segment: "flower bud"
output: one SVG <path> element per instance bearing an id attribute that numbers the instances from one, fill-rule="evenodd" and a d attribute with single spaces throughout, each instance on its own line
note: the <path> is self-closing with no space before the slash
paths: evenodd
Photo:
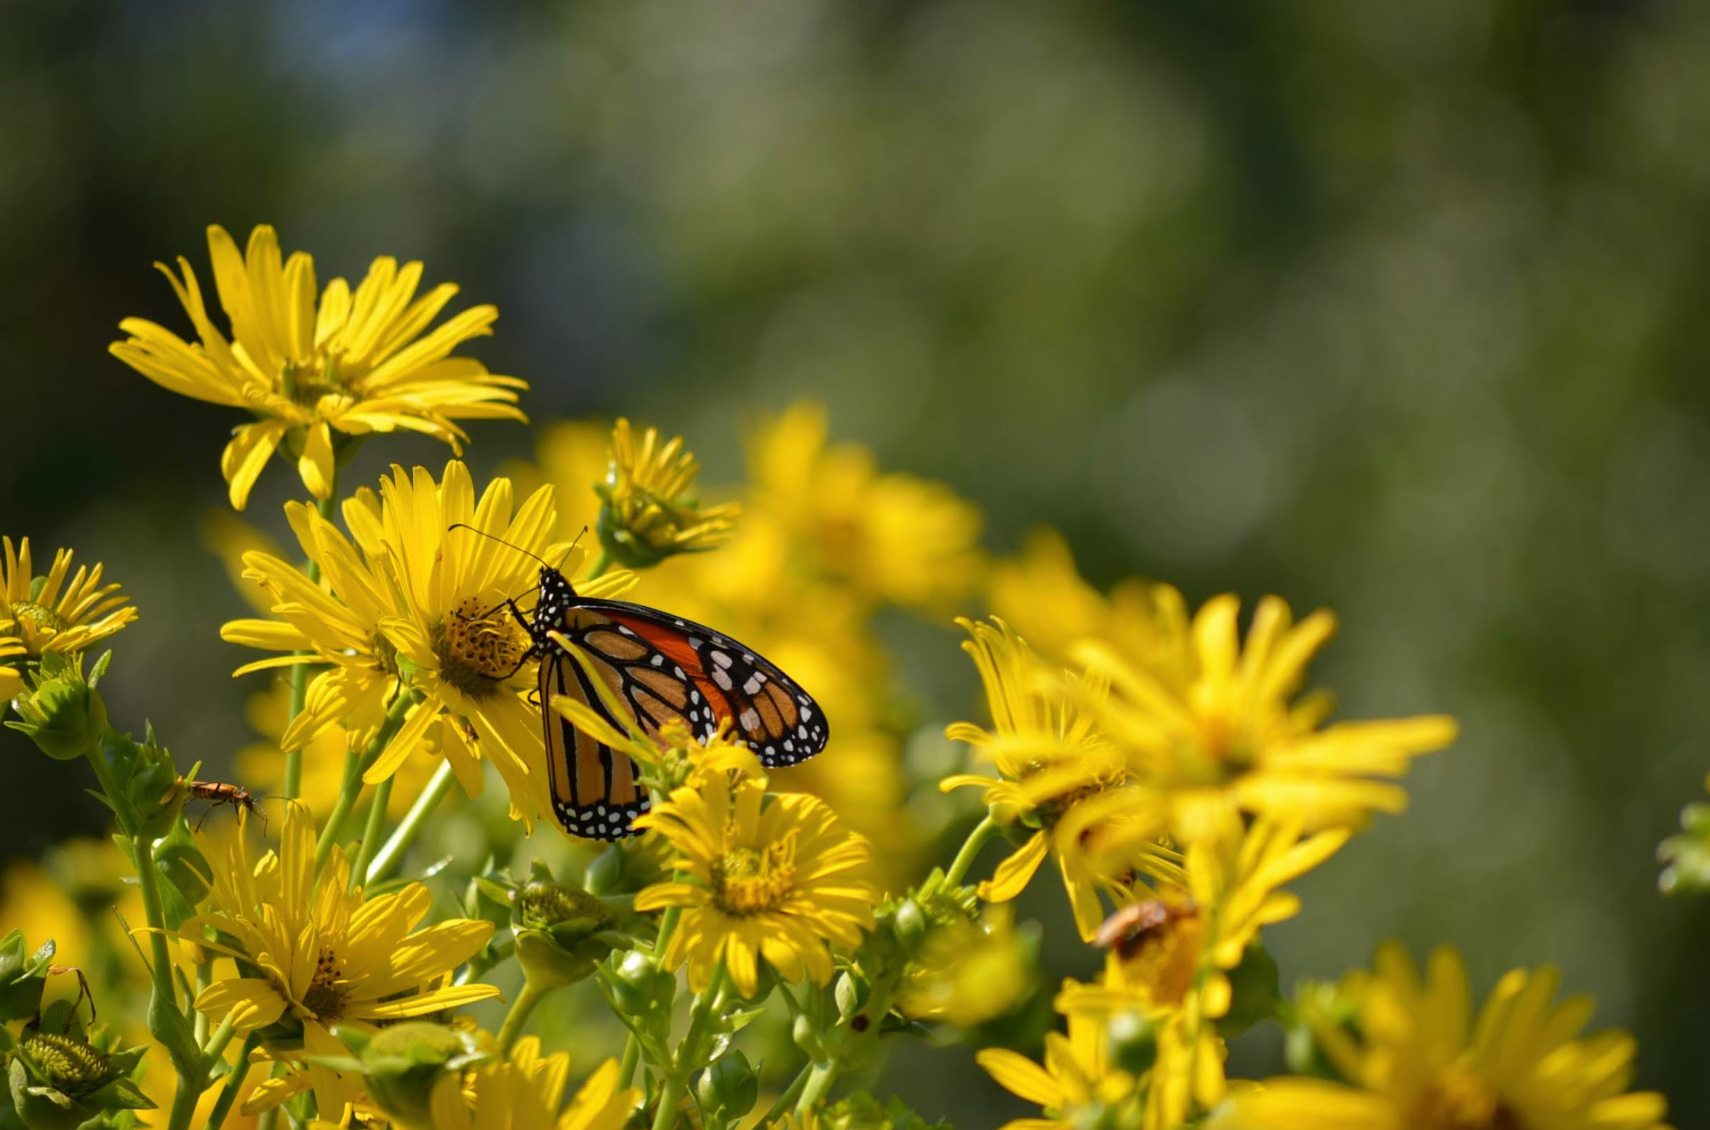
<path id="1" fill-rule="evenodd" d="M 719 1122 L 733 1122 L 747 1114 L 758 1101 L 758 1082 L 753 1068 L 741 1050 L 733 1049 L 717 1060 L 701 1074 L 696 1085 L 696 1096 L 703 1111 L 711 1112 Z"/>
<path id="2" fill-rule="evenodd" d="M 70 1130 L 107 1113 L 154 1107 L 125 1074 L 140 1060 L 140 1049 L 116 1056 L 72 1036 L 38 1032 L 24 1037 L 17 1045 L 7 1075 L 13 1106 L 27 1130 Z"/>
<path id="3" fill-rule="evenodd" d="M 898 938 L 911 950 L 920 943 L 926 934 L 927 926 L 926 916 L 917 902 L 908 898 L 897 907 L 894 918 L 895 930 Z"/>
<path id="4" fill-rule="evenodd" d="M 810 1018 L 804 1014 L 796 1016 L 792 1028 L 792 1039 L 801 1050 L 814 1062 L 823 1062 L 826 1058 L 826 1050 L 819 1034 Z"/>
<path id="5" fill-rule="evenodd" d="M 41 681 L 32 694 L 21 696 L 16 700 L 16 708 L 24 721 L 6 724 L 28 735 L 43 753 L 56 760 L 75 760 L 95 749 L 108 725 L 108 718 L 102 697 L 77 673 L 69 671 L 61 675 Z"/>
<path id="6" fill-rule="evenodd" d="M 403 1128 L 431 1130 L 430 1104 L 434 1086 L 445 1072 L 457 1072 L 489 1055 L 474 1035 L 443 1025 L 409 1020 L 383 1029 L 357 1051 L 357 1061 L 376 1105 Z"/>
<path id="7" fill-rule="evenodd" d="M 629 422 L 621 418 L 613 428 L 607 477 L 593 488 L 603 503 L 596 525 L 603 550 L 614 560 L 630 568 L 647 568 L 672 555 L 714 548 L 732 534 L 740 507 L 734 504 L 702 508 L 694 497 L 693 486 L 699 465 L 678 437 L 662 443 L 657 429 L 648 428 L 637 443 Z"/>
<path id="8" fill-rule="evenodd" d="M 1110 1019 L 1107 1030 L 1111 1064 L 1136 1077 L 1151 1069 L 1157 1058 L 1157 1026 L 1153 1020 L 1136 1011 L 1118 1013 Z"/>
<path id="9" fill-rule="evenodd" d="M 511 911 L 516 940 L 516 954 L 530 982 L 542 988 L 573 983 L 589 976 L 597 963 L 624 941 L 621 936 L 605 931 L 612 918 L 611 911 L 600 899 L 581 889 L 550 882 L 529 882 L 517 894 Z"/>
<path id="10" fill-rule="evenodd" d="M 39 1011 L 46 980 L 55 952 L 55 944 L 51 939 L 32 953 L 28 950 L 22 930 L 14 929 L 0 941 L 0 1021 L 20 1020 L 35 1016 Z"/>
<path id="11" fill-rule="evenodd" d="M 667 1015 L 675 995 L 676 976 L 655 968 L 648 956 L 638 951 L 632 951 L 619 963 L 609 984 L 613 1002 L 626 1017 L 638 1022 L 651 1015 Z"/>

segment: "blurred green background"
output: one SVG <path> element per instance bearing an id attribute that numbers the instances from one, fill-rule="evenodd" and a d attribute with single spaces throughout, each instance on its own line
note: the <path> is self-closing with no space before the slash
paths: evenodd
<path id="1" fill-rule="evenodd" d="M 1701 362 L 1710 274 L 1710 7 L 1682 3 L 1333 3 L 1229 9 L 1206 3 L 611 2 L 607 3 L 7 4 L 0 46 L 0 530 L 105 561 L 142 608 L 109 697 L 118 718 L 153 717 L 183 759 L 222 760 L 248 736 L 219 623 L 242 610 L 198 530 L 225 497 L 216 462 L 232 413 L 168 395 L 104 354 L 122 315 L 184 322 L 151 261 L 186 254 L 205 275 L 204 225 L 273 223 L 329 277 L 393 252 L 501 307 L 498 335 L 475 349 L 495 370 L 527 377 L 532 417 L 623 413 L 688 434 L 717 482 L 741 475 L 741 424 L 804 394 L 830 404 L 835 435 L 873 445 L 886 466 L 943 478 L 982 507 L 999 552 L 1037 522 L 1062 527 L 1095 582 L 1138 573 L 1175 581 L 1196 601 L 1225 589 L 1335 608 L 1344 629 L 1315 672 L 1353 716 L 1448 710 L 1464 722 L 1462 742 L 1412 774 L 1413 804 L 1300 885 L 1308 912 L 1271 936 L 1286 977 L 1337 974 L 1387 936 L 1464 946 L 1481 987 L 1511 965 L 1549 961 L 1641 1039 L 1640 1085 L 1667 1090 L 1678 1126 L 1710 1123 L 1710 905 L 1658 896 L 1653 849 L 1703 787 L 1710 719 L 1710 393 Z M 5 851 L 32 855 L 70 831 L 97 832 L 100 812 L 12 734 L 3 734 Z M 883 1084 L 968 1127 L 1016 1110 L 915 1068 Z M 529 449 L 528 428 L 479 425 L 470 455 L 479 473 Z M 275 516 L 290 476 L 269 472 L 250 513 Z M 1262 1037 L 1237 1049 L 1237 1068 L 1268 1070 L 1276 1050 Z M 910 661 L 965 677 L 948 631 L 937 654 Z M 438 446 L 399 441 L 384 456 L 440 463 Z M 1061 893 L 1046 891 L 1033 913 L 1060 914 Z"/>

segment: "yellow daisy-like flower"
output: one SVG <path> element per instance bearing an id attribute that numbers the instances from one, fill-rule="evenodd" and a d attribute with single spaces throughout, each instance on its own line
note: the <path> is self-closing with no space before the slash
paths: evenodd
<path id="1" fill-rule="evenodd" d="M 570 1056 L 562 1053 L 542 1057 L 538 1037 L 525 1037 L 516 1044 L 509 1058 L 484 1061 L 463 1074 L 446 1074 L 437 1081 L 431 1097 L 430 1116 L 434 1130 L 623 1130 L 642 1097 L 637 1089 L 617 1086 L 621 1068 L 614 1058 L 604 1062 L 564 1107 Z"/>
<path id="2" fill-rule="evenodd" d="M 834 969 L 829 946 L 854 947 L 871 924 L 879 893 L 866 876 L 870 862 L 867 842 L 845 829 L 830 808 L 816 798 L 799 794 L 777 796 L 764 804 L 764 784 L 746 776 L 733 784 L 728 773 L 703 776 L 698 788 L 681 788 L 636 823 L 658 831 L 676 851 L 673 866 L 681 878 L 647 887 L 636 899 L 637 910 L 649 911 L 680 906 L 685 910 L 663 953 L 664 966 L 673 970 L 687 963 L 689 984 L 696 992 L 706 989 L 721 961 L 742 996 L 751 998 L 758 988 L 758 964 L 763 958 L 784 981 L 827 983 Z"/>
<path id="3" fill-rule="evenodd" d="M 594 488 L 604 503 L 598 519 L 598 531 L 602 543 L 617 561 L 635 567 L 647 567 L 670 555 L 708 550 L 729 539 L 742 508 L 733 503 L 701 508 L 692 490 L 700 466 L 679 436 L 662 443 L 657 428 L 646 428 L 638 442 L 627 419 L 619 419 L 611 432 L 609 463 L 605 476 Z"/>
<path id="4" fill-rule="evenodd" d="M 27 657 L 27 650 L 20 638 L 6 634 L 0 634 L 0 704 L 4 704 L 22 690 L 24 686 L 23 674 L 9 662 Z M 0 628 L 8 629 L 12 626 L 10 622 L 5 622 Z"/>
<path id="5" fill-rule="evenodd" d="M 1232 1130 L 1666 1130 L 1664 1097 L 1650 1092 L 1629 1093 L 1636 1042 L 1624 1032 L 1609 1031 L 1581 1038 L 1594 1006 L 1584 995 L 1556 1003 L 1560 977 L 1553 967 L 1506 973 L 1474 1019 L 1466 970 L 1458 953 L 1444 946 L 1431 955 L 1423 978 L 1403 948 L 1391 942 L 1378 950 L 1371 974 L 1353 974 L 1342 988 L 1357 1004 L 1352 1029 L 1328 1023 L 1314 1030 L 1323 1052 L 1347 1084 L 1301 1078 L 1278 1078 L 1242 1090 L 1208 1126 Z"/>
<path id="6" fill-rule="evenodd" d="M 1161 823 L 1155 808 L 1135 795 L 1130 777 L 1117 765 L 1078 699 L 1053 684 L 1049 671 L 1006 623 L 957 620 L 972 637 L 961 646 L 973 658 L 984 685 L 994 728 L 990 731 L 963 721 L 946 729 L 949 739 L 969 743 L 998 770 L 999 778 L 973 774 L 951 775 L 939 784 L 944 791 L 966 786 L 977 787 L 996 821 L 1030 835 L 979 889 L 980 898 L 1002 903 L 1019 896 L 1047 857 L 1056 858 L 1081 937 L 1089 941 L 1106 915 L 1101 892 L 1119 904 L 1131 897 L 1135 871 L 1169 881 L 1181 880 L 1179 856 L 1154 838 Z M 1131 851 L 1121 865 L 1090 865 L 1080 841 L 1097 830 L 1134 829 L 1121 840 Z M 1115 792 L 1127 798 L 1123 805 L 1099 805 L 1097 822 L 1090 822 L 1082 815 L 1095 802 Z"/>
<path id="7" fill-rule="evenodd" d="M 1087 1125 L 1138 1126 L 1143 1110 L 1143 1095 L 1138 1078 L 1111 1063 L 1106 1025 L 1085 1017 L 1069 1016 L 1067 1036 L 1056 1032 L 1046 1034 L 1043 1067 L 1008 1049 L 989 1048 L 976 1052 L 976 1062 L 1007 1090 L 1043 1108 L 1044 1118 L 1011 1120 L 1000 1130 L 1074 1130 Z"/>
<path id="8" fill-rule="evenodd" d="M 29 539 L 24 538 L 15 546 L 10 537 L 0 538 L 0 670 L 8 660 L 38 659 L 47 652 L 75 653 L 116 633 L 135 620 L 138 614 L 116 582 L 102 583 L 103 565 L 81 566 L 71 573 L 73 551 L 59 548 L 46 575 L 35 576 Z"/>
<path id="9" fill-rule="evenodd" d="M 304 663 L 325 667 L 309 683 L 304 710 L 284 733 L 285 749 L 300 748 L 334 725 L 344 725 L 357 748 L 369 744 L 400 692 L 414 696 L 399 725 L 364 774 L 370 784 L 388 778 L 415 751 L 437 752 L 448 758 L 464 790 L 474 796 L 481 789 L 480 757 L 490 758 L 510 789 L 514 807 L 526 821 L 549 810 L 538 709 L 525 699 L 534 682 L 521 667 L 531 642 L 503 602 L 536 589 L 538 559 L 560 560 L 565 548 L 548 542 L 554 522 L 552 489 L 543 486 L 513 511 L 510 480 L 497 477 L 477 499 L 466 466 L 451 460 L 440 481 L 425 469 L 393 469 L 378 494 L 365 488 L 342 507 L 349 537 L 307 505 L 288 503 L 287 515 L 306 555 L 320 567 L 322 581 L 311 581 L 298 567 L 263 552 L 245 554 L 250 576 L 273 593 L 278 620 L 244 619 L 225 624 L 221 636 L 233 643 L 287 653 L 240 667 L 239 672 Z M 580 587 L 587 595 L 616 595 L 633 583 L 633 575 L 617 571 Z"/>
<path id="10" fill-rule="evenodd" d="M 110 353 L 169 391 L 250 412 L 260 420 L 239 426 L 221 458 L 232 505 L 241 511 L 262 468 L 283 442 L 296 461 L 303 484 L 317 499 L 332 497 L 336 437 L 405 430 L 434 436 L 458 449 L 467 436 L 454 421 L 461 419 L 526 419 L 515 405 L 523 380 L 489 373 L 478 360 L 451 354 L 465 341 L 489 334 L 498 312 L 491 304 L 471 308 L 428 330 L 458 289 L 442 283 L 417 298 L 423 264 L 379 257 L 354 291 L 343 278 L 335 278 L 318 294 L 312 257 L 300 250 L 284 259 L 273 227 L 256 226 L 243 253 L 222 226 L 207 229 L 218 300 L 229 322 L 229 339 L 213 322 L 193 270 L 185 257 L 177 260 L 181 276 L 158 262 L 191 320 L 198 341 L 188 342 L 153 321 L 127 317 L 119 326 L 129 337 L 110 346 Z"/>
<path id="11" fill-rule="evenodd" d="M 217 980 L 198 995 L 195 1008 L 219 1022 L 230 1016 L 237 1031 L 249 1032 L 283 1021 L 301 1027 L 301 1051 L 308 1056 L 342 1056 L 345 1047 L 330 1034 L 335 1024 L 369 1032 L 384 1022 L 426 1016 L 499 995 L 497 989 L 483 984 L 450 985 L 450 974 L 483 947 L 494 927 L 486 921 L 453 918 L 416 930 L 432 905 L 431 892 L 419 882 L 370 900 L 359 889 L 347 894 L 350 864 L 335 846 L 316 885 L 314 826 L 306 808 L 294 803 L 287 808 L 278 849 L 252 861 L 244 836 L 232 828 L 206 852 L 215 865 L 208 911 L 186 921 L 180 935 L 243 963 L 254 974 Z M 248 1109 L 270 1106 L 312 1086 L 321 1112 L 335 1112 L 361 1096 L 355 1083 L 322 1066 L 305 1063 L 302 1068 L 261 1085 Z M 211 931 L 218 941 L 207 942 L 203 931 Z"/>
<path id="12" fill-rule="evenodd" d="M 878 472 L 871 452 L 857 445 L 828 445 L 828 416 L 823 406 L 798 403 L 765 428 L 751 448 L 751 468 L 756 501 L 785 521 L 801 546 L 813 553 L 819 570 L 868 595 L 905 606 L 936 609 L 968 593 L 978 581 L 984 564 L 976 544 L 982 522 L 978 510 L 944 485 L 904 474 Z"/>
<path id="13" fill-rule="evenodd" d="M 1243 811 L 1295 821 L 1308 829 L 1358 825 L 1373 811 L 1397 812 L 1406 807 L 1406 791 L 1394 782 L 1417 756 L 1447 746 L 1457 734 L 1453 719 L 1440 715 L 1322 725 L 1330 703 L 1318 693 L 1296 698 L 1309 660 L 1334 632 L 1335 618 L 1323 609 L 1295 624 L 1285 602 L 1273 596 L 1260 601 L 1243 647 L 1237 636 L 1238 599 L 1228 594 L 1209 601 L 1190 621 L 1179 615 L 1161 623 L 1164 642 L 1153 656 L 1138 662 L 1104 643 L 1089 642 L 1074 649 L 1091 677 L 1109 683 L 1111 693 L 1085 697 L 1098 729 L 1118 756 L 1115 762 L 1152 797 L 1166 800 L 1168 832 L 1182 843 L 1234 835 Z M 1119 810 L 1133 799 L 1120 794 L 1100 799 L 1088 815 L 1096 819 L 1099 804 Z M 1118 834 L 1105 841 L 1119 855 L 1129 849 Z"/>
<path id="14" fill-rule="evenodd" d="M 1186 851 L 1185 884 L 1178 886 L 1161 885 L 1153 897 L 1121 909 L 1100 928 L 1097 941 L 1110 949 L 1104 976 L 1098 985 L 1069 984 L 1058 1000 L 1060 1010 L 1111 1013 L 1132 1009 L 1157 1016 L 1182 1010 L 1193 993 L 1199 995 L 1202 1015 L 1214 1019 L 1228 1013 L 1232 991 L 1226 972 L 1235 968 L 1262 928 L 1295 916 L 1300 908 L 1299 898 L 1281 888 L 1325 861 L 1348 841 L 1347 829 L 1330 829 L 1302 839 L 1297 826 L 1260 818 L 1237 843 L 1194 842 Z"/>
<path id="15" fill-rule="evenodd" d="M 1027 535 L 1018 556 L 993 563 L 988 585 L 992 614 L 1013 626 L 1041 655 L 1058 664 L 1067 663 L 1073 645 L 1084 640 L 1105 641 L 1123 654 L 1157 662 L 1169 645 L 1158 625 L 1180 619 L 1181 595 L 1171 586 L 1134 579 L 1122 580 L 1105 596 L 1081 578 L 1067 542 L 1055 530 L 1039 529 Z"/>

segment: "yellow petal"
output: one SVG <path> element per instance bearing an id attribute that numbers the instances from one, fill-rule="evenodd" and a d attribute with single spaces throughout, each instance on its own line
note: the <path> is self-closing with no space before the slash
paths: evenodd
<path id="1" fill-rule="evenodd" d="M 229 498 L 233 508 L 240 511 L 245 508 L 250 492 L 262 469 L 277 447 L 286 430 L 285 422 L 277 420 L 268 420 L 238 427 L 222 455 L 222 472 L 229 483 Z"/>

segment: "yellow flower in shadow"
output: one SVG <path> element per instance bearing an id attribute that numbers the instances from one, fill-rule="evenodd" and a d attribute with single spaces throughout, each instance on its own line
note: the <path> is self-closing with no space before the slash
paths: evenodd
<path id="1" fill-rule="evenodd" d="M 207 910 L 183 923 L 180 936 L 240 963 L 247 974 L 218 978 L 199 993 L 194 1006 L 217 1023 L 230 1017 L 236 1030 L 248 1033 L 280 1023 L 300 1030 L 300 1038 L 272 1049 L 294 1069 L 259 1086 L 247 1108 L 265 1108 L 312 1087 L 321 1111 L 336 1111 L 360 1097 L 359 1085 L 329 1068 L 298 1061 L 297 1055 L 338 1056 L 345 1047 L 331 1035 L 334 1024 L 369 1032 L 389 1021 L 426 1016 L 499 995 L 491 985 L 450 985 L 451 973 L 483 947 L 494 928 L 486 921 L 451 918 L 417 930 L 432 905 L 432 894 L 419 882 L 368 900 L 360 889 L 349 890 L 350 863 L 335 846 L 317 883 L 314 826 L 305 807 L 296 803 L 287 807 L 278 849 L 253 860 L 242 831 L 234 826 L 209 839 L 207 854 L 215 868 Z"/>
<path id="2" fill-rule="evenodd" d="M 0 541 L 0 662 L 38 659 L 48 652 L 75 653 L 114 634 L 136 620 L 137 612 L 116 582 L 102 583 L 103 565 L 79 566 L 72 574 L 73 551 L 59 548 L 46 574 L 35 576 L 29 539 L 24 537 L 17 545 L 7 536 Z"/>
<path id="3" fill-rule="evenodd" d="M 190 319 L 197 339 L 189 342 L 154 322 L 132 317 L 119 324 L 128 337 L 109 346 L 112 354 L 169 391 L 242 410 L 260 419 L 238 426 L 221 459 L 233 507 L 242 510 L 259 473 L 282 443 L 295 458 L 303 485 L 318 499 L 332 497 L 336 438 L 402 430 L 434 436 L 458 450 L 467 437 L 455 420 L 526 417 L 514 406 L 525 381 L 489 373 L 479 361 L 452 353 L 468 340 L 489 334 L 498 312 L 491 304 L 470 308 L 429 329 L 459 289 L 442 283 L 418 297 L 423 264 L 378 257 L 355 289 L 338 277 L 318 292 L 313 258 L 300 250 L 284 258 L 273 227 L 256 226 L 243 253 L 226 230 L 216 224 L 207 230 L 213 277 L 228 330 L 216 326 L 188 259 L 178 257 L 179 273 L 157 262 Z"/>

